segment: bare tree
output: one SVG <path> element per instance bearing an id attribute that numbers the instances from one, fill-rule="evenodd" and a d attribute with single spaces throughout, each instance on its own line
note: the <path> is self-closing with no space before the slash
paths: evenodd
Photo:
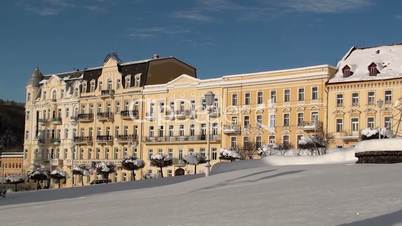
<path id="1" fill-rule="evenodd" d="M 126 170 L 131 171 L 132 175 L 132 180 L 136 181 L 135 180 L 135 171 L 144 167 L 145 165 L 144 161 L 140 159 L 136 159 L 138 158 L 133 156 L 131 157 L 125 158 L 122 162 L 122 167 Z"/>
<path id="2" fill-rule="evenodd" d="M 202 155 L 199 153 L 194 153 L 196 154 L 191 153 L 185 156 L 184 155 L 183 161 L 188 164 L 193 165 L 194 165 L 194 174 L 196 174 L 197 165 L 202 164 L 207 162 L 206 157 L 207 156 Z"/>
<path id="3" fill-rule="evenodd" d="M 251 142 L 247 142 L 249 143 L 245 143 L 241 148 L 240 146 L 235 149 L 240 153 L 241 159 L 245 160 L 249 159 L 250 160 L 254 159 L 254 157 L 258 155 L 258 149 L 259 147 L 255 144 L 257 143 Z"/>
<path id="4" fill-rule="evenodd" d="M 64 171 L 58 170 L 54 170 L 49 174 L 50 178 L 55 179 L 58 184 L 58 188 L 62 187 L 61 186 L 61 180 L 66 179 L 66 175 Z"/>
<path id="5" fill-rule="evenodd" d="M 109 176 L 110 174 L 115 172 L 116 171 L 116 167 L 113 163 L 109 162 L 107 163 L 103 162 L 99 162 L 95 164 L 95 167 L 97 175 L 101 175 L 106 181 L 107 184 L 109 181 Z"/>
<path id="6" fill-rule="evenodd" d="M 153 156 L 152 154 L 150 161 L 151 159 L 151 166 L 158 167 L 160 170 L 161 177 L 163 178 L 163 168 L 169 166 L 170 166 L 173 164 L 173 160 L 172 159 L 169 155 L 159 154 L 154 154 Z"/>

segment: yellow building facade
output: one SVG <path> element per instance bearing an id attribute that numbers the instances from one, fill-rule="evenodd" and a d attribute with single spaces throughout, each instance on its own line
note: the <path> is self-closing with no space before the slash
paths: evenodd
<path id="1" fill-rule="evenodd" d="M 318 135 L 327 138 L 331 147 L 341 148 L 352 146 L 361 138 L 361 129 L 385 127 L 395 136 L 401 135 L 400 101 L 402 88 L 401 63 L 392 59 L 402 56 L 401 45 L 377 48 L 351 49 L 335 67 L 323 65 L 245 74 L 227 75 L 209 79 L 198 79 L 195 68 L 173 57 L 163 58 L 156 56 L 148 60 L 129 62 L 121 62 L 116 55 L 108 55 L 102 66 L 83 70 L 44 76 L 36 68 L 27 87 L 24 169 L 28 171 L 41 165 L 53 169 L 62 169 L 68 173 L 66 185 L 81 184 L 80 177 L 73 182 L 71 172 L 74 165 L 90 165 L 96 162 L 114 162 L 117 166 L 117 172 L 111 175 L 111 180 L 115 182 L 131 180 L 131 173 L 121 168 L 121 161 L 126 157 L 135 156 L 145 161 L 145 167 L 136 174 L 136 179 L 159 174 L 159 169 L 150 166 L 150 156 L 157 154 L 169 155 L 173 160 L 173 165 L 163 169 L 163 175 L 171 176 L 204 172 L 204 165 L 199 166 L 194 173 L 194 167 L 184 164 L 183 157 L 191 153 L 199 153 L 214 163 L 218 162 L 221 149 L 241 149 L 251 143 L 258 147 L 264 144 L 275 144 L 287 149 L 297 149 L 299 139 L 304 136 Z M 214 96 L 213 106 L 207 106 L 206 94 Z M 96 179 L 96 175 L 84 177 L 83 183 L 87 184 Z M 381 107 L 378 100 L 383 100 Z"/>

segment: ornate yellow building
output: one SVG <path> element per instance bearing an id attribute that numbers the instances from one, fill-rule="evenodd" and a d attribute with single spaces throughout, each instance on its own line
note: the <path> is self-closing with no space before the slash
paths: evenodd
<path id="1" fill-rule="evenodd" d="M 101 161 L 114 162 L 119 170 L 110 178 L 114 181 L 130 180 L 131 174 L 121 168 L 122 158 L 129 156 L 137 156 L 145 161 L 145 168 L 136 176 L 138 180 L 148 174 L 158 174 L 158 169 L 150 166 L 150 155 L 161 153 L 172 156 L 174 165 L 164 169 L 164 175 L 194 174 L 194 168 L 184 165 L 183 157 L 190 153 L 199 153 L 206 156 L 213 163 L 219 160 L 220 149 L 244 147 L 251 142 L 257 146 L 264 144 L 280 144 L 288 148 L 298 148 L 298 141 L 302 136 L 320 134 L 330 139 L 332 147 L 350 147 L 359 139 L 361 129 L 368 127 L 386 127 L 396 135 L 401 135 L 400 116 L 400 102 L 402 86 L 402 45 L 360 49 L 352 48 L 335 67 L 324 65 L 246 74 L 228 75 L 210 79 L 197 79 L 195 68 L 173 57 L 163 58 L 156 56 L 147 60 L 122 63 L 114 53 L 107 56 L 102 66 L 78 71 L 43 76 L 36 68 L 27 87 L 24 169 L 29 170 L 41 165 L 54 169 L 64 169 L 68 175 L 66 186 L 72 185 L 71 172 L 73 166 Z M 207 105 L 206 95 L 214 96 L 212 106 Z M 95 176 L 84 178 L 84 185 L 94 180 Z M 196 173 L 202 173 L 205 167 L 198 167 Z"/>
<path id="2" fill-rule="evenodd" d="M 328 133 L 333 139 L 331 143 L 331 147 L 348 147 L 352 146 L 360 139 L 361 131 L 365 128 L 386 128 L 393 135 L 402 135 L 401 115 L 402 81 L 402 45 L 391 45 L 366 48 L 351 48 L 339 62 L 337 66 L 338 69 L 333 78 L 330 79 L 327 84 L 328 96 Z"/>

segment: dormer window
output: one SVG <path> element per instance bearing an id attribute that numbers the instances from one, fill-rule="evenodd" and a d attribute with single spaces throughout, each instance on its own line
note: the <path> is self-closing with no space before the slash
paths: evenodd
<path id="1" fill-rule="evenodd" d="M 135 82 L 134 86 L 137 87 L 141 86 L 140 85 L 141 78 L 141 74 L 136 74 L 135 77 Z"/>
<path id="2" fill-rule="evenodd" d="M 131 85 L 131 75 L 127 75 L 125 78 L 125 88 L 129 88 Z"/>
<path id="3" fill-rule="evenodd" d="M 87 83 L 85 80 L 82 84 L 82 91 L 84 94 L 87 90 Z"/>
<path id="4" fill-rule="evenodd" d="M 349 77 L 354 73 L 350 70 L 352 69 L 347 65 L 345 66 L 344 66 L 342 70 L 343 74 L 344 79 L 345 78 Z"/>
<path id="5" fill-rule="evenodd" d="M 377 75 L 379 72 L 377 68 L 377 65 L 375 63 L 371 63 L 368 67 L 370 77 L 371 76 L 377 76 Z"/>
<path id="6" fill-rule="evenodd" d="M 112 85 L 112 80 L 109 79 L 107 82 L 107 90 L 112 90 L 113 84 Z"/>
<path id="7" fill-rule="evenodd" d="M 53 90 L 52 93 L 52 100 L 56 100 L 57 96 L 56 90 Z"/>
<path id="8" fill-rule="evenodd" d="M 90 83 L 90 92 L 94 92 L 95 90 L 95 84 L 96 86 L 95 81 L 96 80 L 91 80 Z"/>

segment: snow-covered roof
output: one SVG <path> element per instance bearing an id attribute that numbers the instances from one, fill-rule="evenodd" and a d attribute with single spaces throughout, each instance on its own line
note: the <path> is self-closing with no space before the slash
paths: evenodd
<path id="1" fill-rule="evenodd" d="M 402 78 L 402 44 L 393 44 L 395 45 L 377 46 L 378 47 L 360 48 L 352 47 L 338 63 L 337 66 L 337 71 L 334 77 L 330 79 L 328 83 L 334 83 L 347 82 L 360 81 L 381 80 L 398 78 Z M 370 76 L 368 66 L 373 63 L 377 64 L 377 69 L 379 73 L 375 76 Z M 349 77 L 344 77 L 342 69 L 346 66 L 349 66 L 350 70 L 352 73 Z"/>

